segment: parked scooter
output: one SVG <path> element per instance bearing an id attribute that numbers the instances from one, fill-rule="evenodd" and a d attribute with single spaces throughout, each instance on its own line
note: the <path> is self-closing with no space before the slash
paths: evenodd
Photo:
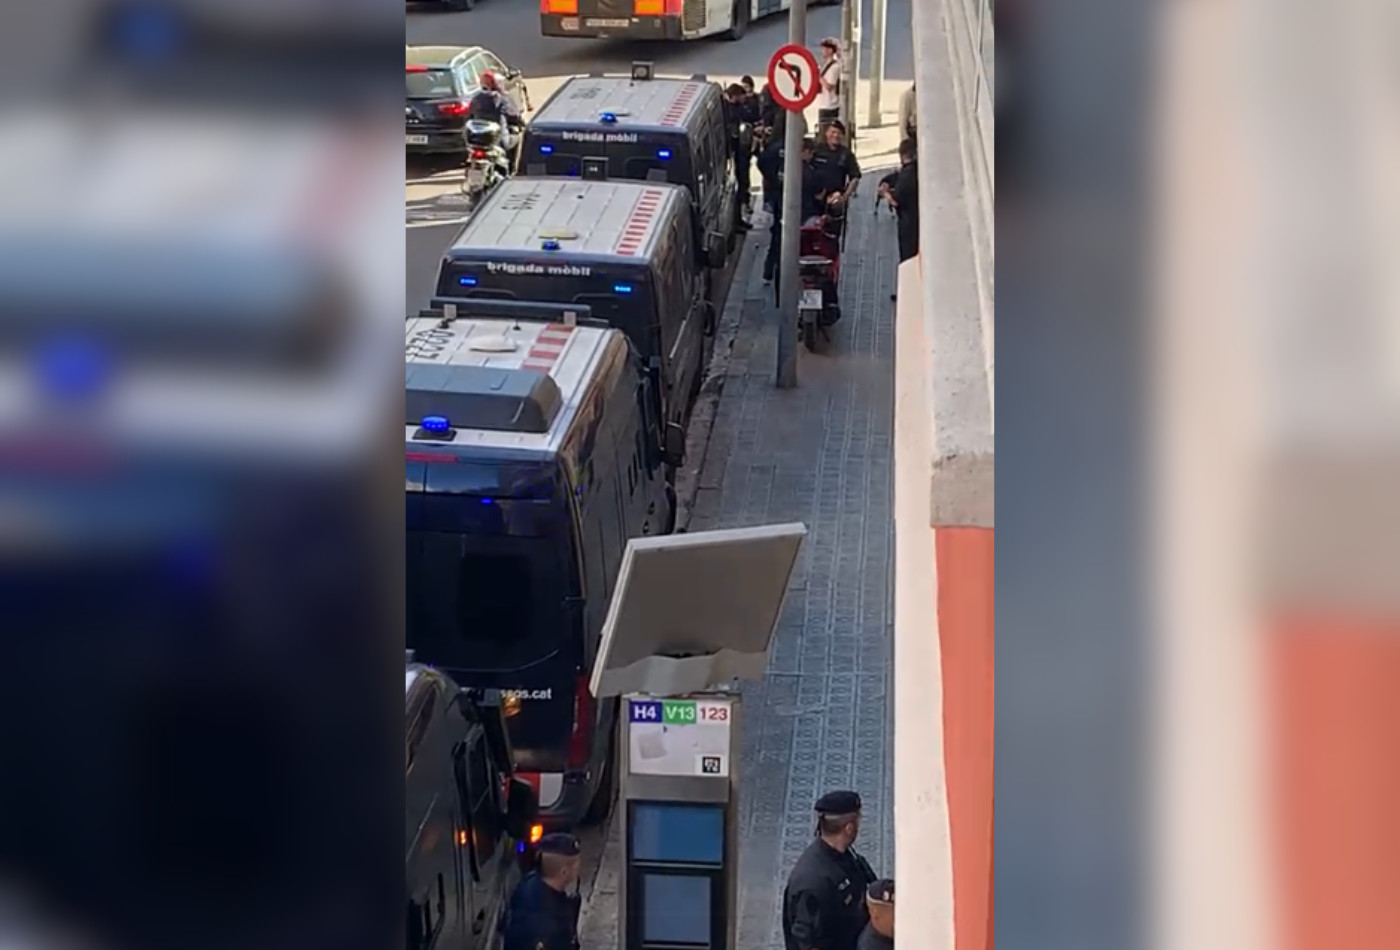
<path id="1" fill-rule="evenodd" d="M 798 266 L 800 279 L 799 314 L 799 331 L 804 345 L 811 351 L 816 351 L 818 337 L 829 342 L 828 328 L 841 318 L 838 294 L 841 252 L 840 221 L 830 214 L 808 218 L 801 228 Z"/>
<path id="2" fill-rule="evenodd" d="M 462 189 L 475 203 L 512 174 L 512 162 L 505 138 L 505 131 L 500 123 L 472 118 L 466 124 L 466 141 L 469 149 Z"/>

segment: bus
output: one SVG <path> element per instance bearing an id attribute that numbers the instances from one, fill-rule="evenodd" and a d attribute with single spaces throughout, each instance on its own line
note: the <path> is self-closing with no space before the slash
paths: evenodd
<path id="1" fill-rule="evenodd" d="M 740 40 L 754 20 L 789 10 L 790 0 L 541 0 L 541 27 L 543 36 L 571 38 L 686 41 L 714 36 L 731 41 Z M 826 5 L 841 0 L 819 0 L 812 5 Z"/>

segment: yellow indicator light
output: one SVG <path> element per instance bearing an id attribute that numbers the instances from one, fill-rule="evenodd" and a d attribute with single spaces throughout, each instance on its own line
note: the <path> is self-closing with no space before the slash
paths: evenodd
<path id="1" fill-rule="evenodd" d="M 542 839 L 544 832 L 543 826 L 539 824 L 531 825 L 529 838 L 531 844 L 537 843 Z"/>
<path id="2" fill-rule="evenodd" d="M 457 844 L 460 846 L 466 846 L 468 843 L 468 836 L 466 831 L 459 829 L 457 833 Z"/>

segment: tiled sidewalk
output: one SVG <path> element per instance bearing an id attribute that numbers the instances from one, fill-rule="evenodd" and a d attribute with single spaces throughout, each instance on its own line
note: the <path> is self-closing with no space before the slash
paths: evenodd
<path id="1" fill-rule="evenodd" d="M 765 679 L 744 685 L 744 752 L 741 777 L 741 863 L 740 950 L 781 949 L 780 900 L 787 873 L 812 836 L 814 799 L 830 788 L 855 788 L 866 801 L 866 822 L 859 848 L 877 870 L 893 874 L 893 771 L 890 696 L 892 539 L 893 291 L 897 256 L 893 221 L 886 211 L 872 215 L 874 187 L 883 171 L 868 170 L 849 221 L 841 292 L 844 314 L 821 353 L 799 352 L 799 388 L 786 391 L 775 388 L 777 327 L 771 287 L 762 285 L 759 265 L 748 267 L 742 312 L 702 469 L 690 531 L 801 520 L 810 530 L 792 582 Z M 609 950 L 616 945 L 616 876 L 623 864 L 614 828 L 580 933 L 585 950 Z"/>

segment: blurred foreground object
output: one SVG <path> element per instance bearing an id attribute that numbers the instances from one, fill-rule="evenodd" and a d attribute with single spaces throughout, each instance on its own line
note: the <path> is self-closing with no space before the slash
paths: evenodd
<path id="1" fill-rule="evenodd" d="M 0 609 L 7 635 L 0 663 L 0 752 L 6 763 L 0 870 L 57 917 L 111 947 L 377 947 L 391 945 L 403 922 L 393 883 L 399 856 L 397 666 L 402 651 L 402 513 L 392 448 L 403 384 L 398 338 L 403 276 L 399 183 L 403 170 L 396 115 L 377 106 L 400 95 L 401 14 L 377 4 L 292 2 L 63 4 L 6 12 L 0 44 L 44 79 L 0 103 Z"/>

